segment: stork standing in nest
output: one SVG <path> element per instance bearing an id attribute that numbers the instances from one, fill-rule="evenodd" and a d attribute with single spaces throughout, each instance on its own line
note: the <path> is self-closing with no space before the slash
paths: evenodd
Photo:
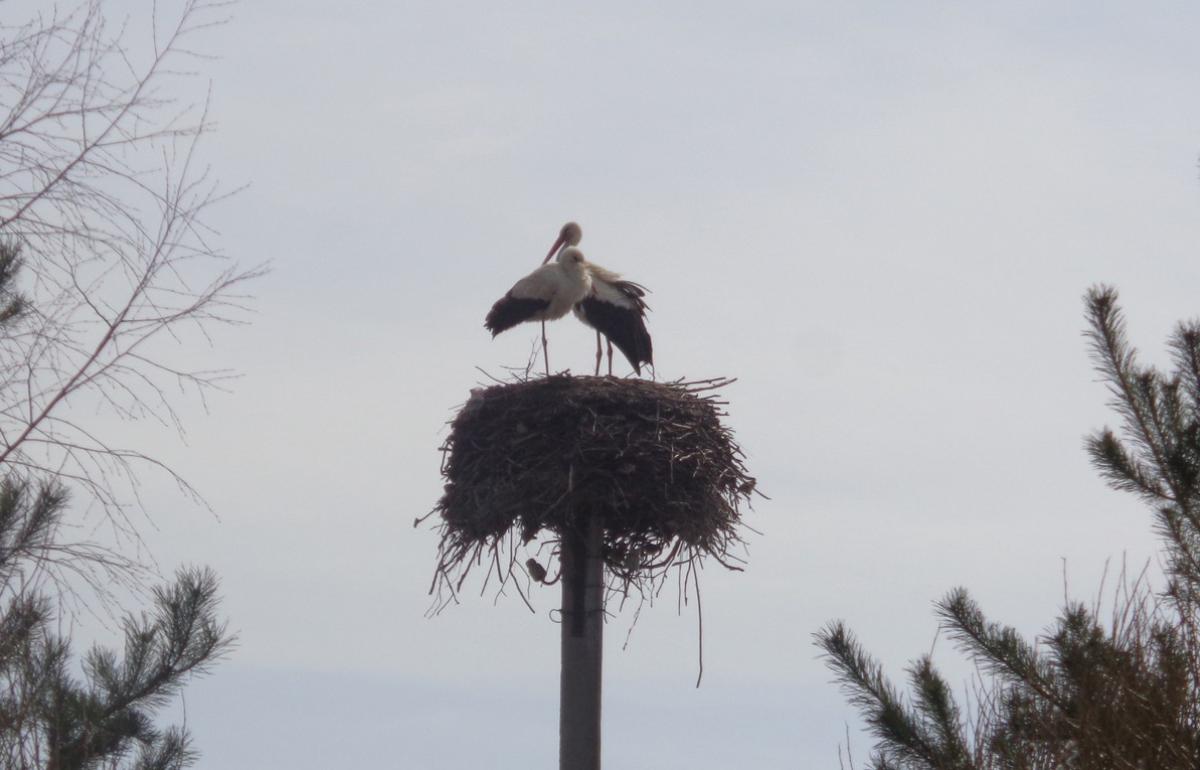
<path id="1" fill-rule="evenodd" d="M 641 364 L 652 364 L 652 342 L 645 325 L 645 315 L 648 307 L 643 298 L 648 290 L 639 283 L 622 279 L 620 275 L 588 261 L 587 266 L 591 279 L 591 290 L 573 309 L 577 318 L 596 331 L 597 344 L 595 374 L 599 375 L 601 359 L 601 333 L 608 339 L 608 375 L 612 375 L 613 344 L 617 346 L 629 361 L 636 373 L 641 374 Z M 582 229 L 576 222 L 567 222 L 562 229 L 543 262 L 544 266 L 556 254 L 559 262 L 582 240 Z"/>
<path id="2" fill-rule="evenodd" d="M 562 249 L 556 262 L 543 265 L 519 281 L 491 308 L 485 320 L 485 326 L 494 336 L 525 321 L 541 321 L 544 360 L 547 376 L 549 376 L 548 354 L 545 321 L 562 318 L 592 292 L 592 277 L 589 264 L 577 248 L 570 247 Z"/>

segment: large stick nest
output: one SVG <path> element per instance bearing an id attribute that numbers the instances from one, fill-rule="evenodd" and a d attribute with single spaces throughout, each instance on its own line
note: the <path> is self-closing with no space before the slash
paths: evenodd
<path id="1" fill-rule="evenodd" d="M 743 454 L 725 425 L 716 390 L 729 380 L 661 383 L 606 377 L 575 377 L 563 375 L 477 388 L 453 421 L 443 450 L 444 493 L 433 512 L 439 514 L 441 539 L 434 585 L 457 590 L 473 565 L 486 563 L 503 584 L 513 573 L 518 546 L 526 546 L 545 531 L 554 542 L 571 532 L 583 532 L 590 517 L 600 517 L 604 532 L 604 558 L 611 574 L 638 585 L 671 568 L 710 556 L 731 569 L 738 559 L 730 550 L 739 543 L 740 505 L 754 492 L 755 481 L 746 471 Z"/>

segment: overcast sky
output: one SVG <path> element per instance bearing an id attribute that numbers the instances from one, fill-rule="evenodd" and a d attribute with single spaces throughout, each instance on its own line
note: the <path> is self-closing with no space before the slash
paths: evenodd
<path id="1" fill-rule="evenodd" d="M 1195 3 L 907 3 L 484 3 L 243 1 L 228 24 L 204 35 L 217 124 L 206 156 L 228 187 L 251 186 L 212 214 L 226 252 L 249 265 L 270 259 L 274 272 L 258 282 L 254 325 L 217 331 L 214 348 L 195 354 L 245 375 L 204 411 L 187 406 L 187 443 L 149 424 L 119 430 L 176 468 L 206 495 L 217 517 L 184 503 L 165 479 L 146 478 L 150 546 L 165 572 L 182 562 L 210 564 L 223 576 L 224 608 L 241 641 L 230 659 L 186 691 L 186 716 L 208 768 L 552 768 L 557 756 L 558 627 L 548 617 L 557 589 L 536 590 L 533 615 L 517 600 L 471 594 L 435 619 L 424 618 L 437 541 L 431 527 L 411 527 L 441 494 L 438 450 L 453 412 L 487 371 L 524 363 L 539 332 L 530 324 L 491 340 L 481 323 L 490 304 L 537 263 L 566 219 L 582 223 L 586 256 L 649 286 L 658 378 L 733 376 L 728 417 L 768 500 L 754 504 L 746 573 L 703 572 L 705 683 L 696 690 L 696 615 L 668 600 L 645 611 L 624 650 L 631 612 L 611 620 L 605 664 L 605 764 L 613 768 L 837 767 L 837 747 L 854 716 L 811 646 L 811 634 L 831 619 L 844 618 L 894 675 L 936 641 L 931 601 L 966 585 L 991 617 L 1034 635 L 1050 623 L 1063 595 L 1064 562 L 1073 595 L 1091 599 L 1107 559 L 1140 565 L 1158 553 L 1145 506 L 1102 485 L 1080 448 L 1085 433 L 1113 420 L 1084 348 L 1081 294 L 1096 281 L 1118 286 L 1136 344 L 1155 362 L 1174 322 L 1200 312 L 1199 49 Z M 550 327 L 552 365 L 587 373 L 594 350 L 589 331 L 568 318 Z M 967 671 L 944 639 L 935 653 L 961 683 Z M 142 2 L 110 2 L 114 16 L 144 14 Z M 870 740 L 851 734 L 861 759 Z"/>

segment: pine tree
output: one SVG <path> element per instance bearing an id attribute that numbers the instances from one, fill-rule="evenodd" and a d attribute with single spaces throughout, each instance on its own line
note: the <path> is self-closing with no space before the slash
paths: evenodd
<path id="1" fill-rule="evenodd" d="M 1179 323 L 1168 341 L 1174 370 L 1169 374 L 1139 364 L 1127 340 L 1115 290 L 1099 286 L 1086 294 L 1087 334 L 1095 364 L 1108 385 L 1122 424 L 1119 430 L 1105 428 L 1088 437 L 1085 445 L 1097 470 L 1114 488 L 1134 493 L 1152 505 L 1167 556 L 1168 584 L 1156 593 L 1137 580 L 1127 583 L 1121 602 L 1107 623 L 1081 603 L 1068 603 L 1045 635 L 1031 642 L 1011 628 L 989 621 L 964 588 L 954 589 L 935 605 L 941 625 L 990 682 L 964 712 L 928 656 L 916 660 L 907 670 L 911 693 L 903 695 L 843 623 L 835 621 L 815 635 L 826 659 L 877 741 L 867 767 L 884 769 L 941 770 L 1144 768 L 1166 770 L 1200 767 L 1200 634 L 1197 623 L 1200 588 L 1200 322 Z"/>

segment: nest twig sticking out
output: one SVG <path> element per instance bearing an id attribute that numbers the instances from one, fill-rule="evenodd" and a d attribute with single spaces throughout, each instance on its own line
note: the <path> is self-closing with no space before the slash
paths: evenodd
<path id="1" fill-rule="evenodd" d="M 717 390 L 732 380 L 720 379 L 665 383 L 598 377 L 553 376 L 477 389 L 453 421 L 451 432 L 442 449 L 445 492 L 432 512 L 440 515 L 439 556 L 431 591 L 435 596 L 435 611 L 453 599 L 473 567 L 486 565 L 485 588 L 494 573 L 502 586 L 521 569 L 517 554 L 543 533 L 556 542 L 568 531 L 581 531 L 591 516 L 603 521 L 605 566 L 619 588 L 653 592 L 673 566 L 684 569 L 691 580 L 706 556 L 733 570 L 740 560 L 731 550 L 740 543 L 740 506 L 755 490 L 755 480 L 746 471 L 743 454 L 722 421 Z"/>

